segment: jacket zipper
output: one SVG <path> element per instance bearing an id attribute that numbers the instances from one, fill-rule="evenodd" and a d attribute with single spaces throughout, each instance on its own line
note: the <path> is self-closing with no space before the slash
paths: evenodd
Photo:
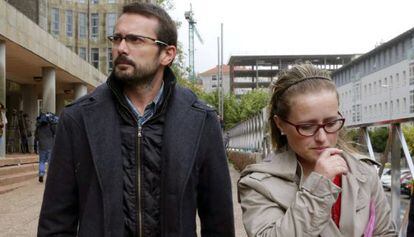
<path id="1" fill-rule="evenodd" d="M 136 195 L 137 215 L 137 233 L 138 237 L 143 237 L 142 230 L 142 220 L 141 191 L 141 159 L 140 155 L 141 149 L 140 149 L 142 134 L 142 126 L 138 124 L 138 131 L 137 136 L 138 134 L 137 145 L 137 153 L 136 157 L 137 169 L 137 180 L 136 184 L 137 184 L 136 188 L 137 192 Z"/>

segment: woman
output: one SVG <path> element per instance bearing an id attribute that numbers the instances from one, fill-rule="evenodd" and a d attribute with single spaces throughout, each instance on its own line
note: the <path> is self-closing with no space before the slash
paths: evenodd
<path id="1" fill-rule="evenodd" d="M 397 236 L 396 230 L 390 216 L 390 209 L 374 166 L 376 162 L 355 152 L 339 139 L 338 134 L 346 120 L 340 115 L 338 94 L 328 72 L 317 68 L 310 64 L 302 64 L 294 66 L 280 75 L 274 86 L 270 107 L 269 120 L 273 145 L 277 150 L 267 158 L 265 163 L 250 165 L 243 171 L 239 183 L 239 193 L 243 214 L 243 222 L 249 236 L 281 236 L 285 237 L 296 236 Z"/>

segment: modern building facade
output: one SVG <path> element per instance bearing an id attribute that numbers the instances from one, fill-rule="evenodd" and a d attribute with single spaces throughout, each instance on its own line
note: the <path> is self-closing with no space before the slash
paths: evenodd
<path id="1" fill-rule="evenodd" d="M 333 78 L 338 88 L 340 96 L 340 110 L 347 120 L 347 126 L 357 126 L 373 124 L 384 124 L 392 122 L 410 120 L 414 115 L 414 27 L 389 41 L 378 46 L 374 49 L 363 55 L 337 70 L 333 74 Z"/>
<path id="2" fill-rule="evenodd" d="M 112 69 L 112 62 L 111 45 L 108 41 L 106 37 L 112 34 L 116 20 L 122 10 L 123 5 L 135 1 L 133 0 L 27 0 L 23 1 L 19 0 L 8 0 L 8 3 L 12 5 L 29 18 L 75 53 L 81 58 L 105 74 L 109 74 Z M 142 0 L 142 2 L 155 2 L 155 0 Z"/>
<path id="3" fill-rule="evenodd" d="M 339 54 L 335 55 L 249 55 L 231 56 L 228 63 L 230 67 L 230 91 L 237 95 L 243 94 L 255 88 L 268 88 L 271 82 L 276 79 L 280 71 L 285 69 L 298 62 L 304 62 L 308 61 L 321 68 L 333 71 L 350 62 L 359 56 L 356 54 Z"/>
<path id="4" fill-rule="evenodd" d="M 219 86 L 219 83 L 217 79 L 218 77 L 218 66 L 215 67 L 210 69 L 206 71 L 199 74 L 198 74 L 197 78 L 201 81 L 203 88 L 204 91 L 208 93 L 211 92 L 216 91 Z M 223 65 L 223 80 L 222 78 L 223 90 L 224 94 L 228 94 L 230 91 L 230 82 L 229 71 L 230 67 L 227 65 Z"/>

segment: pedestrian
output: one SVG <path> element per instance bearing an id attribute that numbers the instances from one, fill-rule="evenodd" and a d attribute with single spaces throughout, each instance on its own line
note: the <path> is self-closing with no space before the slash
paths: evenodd
<path id="1" fill-rule="evenodd" d="M 175 24 L 164 10 L 158 6 L 146 3 L 132 3 L 125 6 L 115 25 L 114 34 L 108 37 L 112 44 L 112 54 L 114 58 L 114 70 L 105 83 L 89 94 L 66 107 L 60 117 L 39 220 L 38 236 L 137 236 L 170 236 L 191 237 L 196 236 L 196 213 L 200 216 L 201 236 L 234 236 L 233 213 L 230 177 L 221 135 L 220 125 L 213 110 L 198 100 L 190 90 L 180 87 L 170 66 L 176 55 L 177 45 L 177 32 Z"/>
<path id="2" fill-rule="evenodd" d="M 37 118 L 36 124 L 35 135 L 35 152 L 39 154 L 39 164 L 38 181 L 42 183 L 44 181 L 44 177 L 46 172 L 46 163 L 49 164 L 52 149 L 54 142 L 54 138 L 56 129 L 54 125 L 50 121 L 46 113 L 41 113 Z"/>
<path id="3" fill-rule="evenodd" d="M 6 113 L 6 109 L 3 103 L 0 102 L 0 144 L 3 143 L 4 138 L 3 135 L 4 134 L 6 130 L 6 126 L 8 121 L 7 120 Z"/>
<path id="4" fill-rule="evenodd" d="M 242 173 L 238 185 L 244 225 L 249 236 L 366 236 L 398 236 L 391 218 L 390 208 L 374 166 L 377 162 L 370 159 L 347 145 L 346 141 L 339 138 L 339 133 L 344 124 L 345 120 L 339 111 L 338 93 L 327 71 L 319 69 L 308 62 L 296 65 L 282 73 L 275 82 L 269 108 L 269 120 L 272 142 L 275 149 L 264 163 L 250 165 Z"/>

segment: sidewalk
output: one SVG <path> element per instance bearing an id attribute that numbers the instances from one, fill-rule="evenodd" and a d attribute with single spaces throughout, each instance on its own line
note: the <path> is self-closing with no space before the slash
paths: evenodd
<path id="1" fill-rule="evenodd" d="M 42 200 L 44 188 L 44 184 L 40 184 L 36 179 L 32 179 L 26 186 L 4 194 L 0 194 L 0 237 L 31 237 L 36 236 L 37 231 L 38 217 Z M 230 173 L 232 181 L 232 187 L 234 207 L 234 211 L 236 234 L 237 237 L 247 237 L 244 231 L 241 219 L 241 210 L 240 206 L 237 202 L 237 192 L 236 183 L 239 177 L 239 173 L 230 165 Z"/>

